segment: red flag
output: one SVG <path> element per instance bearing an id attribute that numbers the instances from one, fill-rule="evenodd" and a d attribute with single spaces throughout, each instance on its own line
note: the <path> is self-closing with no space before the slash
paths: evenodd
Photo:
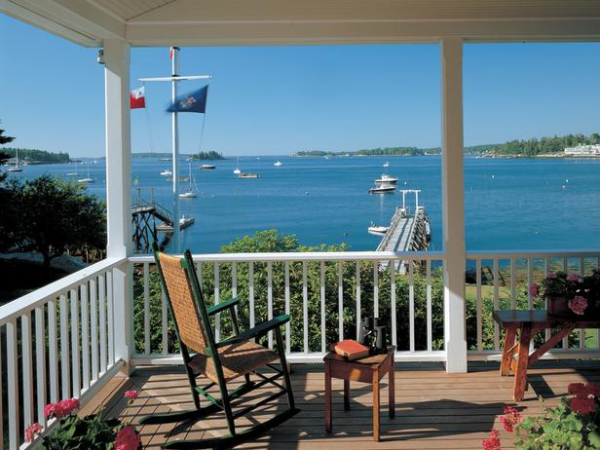
<path id="1" fill-rule="evenodd" d="M 173 59 L 174 53 L 174 49 L 175 51 L 174 47 L 170 47 L 169 56 L 170 59 Z"/>
<path id="2" fill-rule="evenodd" d="M 145 108 L 145 87 L 143 86 L 130 92 L 130 109 Z"/>

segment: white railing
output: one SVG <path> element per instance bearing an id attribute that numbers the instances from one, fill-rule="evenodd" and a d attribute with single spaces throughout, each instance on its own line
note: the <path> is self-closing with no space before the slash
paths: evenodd
<path id="1" fill-rule="evenodd" d="M 491 311 L 502 309 L 546 309 L 544 299 L 532 297 L 528 287 L 533 283 L 540 283 L 547 273 L 561 271 L 583 275 L 588 275 L 595 269 L 600 268 L 600 252 L 576 252 L 572 251 L 556 252 L 533 252 L 469 252 L 467 256 L 467 265 L 470 269 L 471 279 L 467 283 L 467 329 L 475 331 L 467 336 L 470 350 L 468 359 L 498 359 L 501 353 L 502 333 L 498 325 L 492 319 Z M 600 356 L 600 330 L 578 330 L 569 337 L 564 339 L 560 346 L 547 354 L 547 358 L 563 358 L 596 357 Z M 543 337 L 538 339 L 549 340 L 551 330 L 546 330 Z"/>
<path id="2" fill-rule="evenodd" d="M 443 299 L 441 295 L 441 278 L 442 254 L 435 252 L 295 252 L 291 253 L 261 253 L 194 255 L 206 302 L 217 303 L 231 296 L 240 296 L 242 302 L 239 309 L 243 327 L 249 327 L 283 313 L 292 314 L 292 321 L 285 326 L 285 344 L 290 362 L 320 362 L 331 343 L 342 339 L 356 337 L 361 319 L 367 317 L 378 317 L 390 332 L 390 342 L 397 347 L 398 360 L 445 361 L 443 346 Z M 169 331 L 169 315 L 165 297 L 161 295 L 153 259 L 150 255 L 129 258 L 134 265 L 136 313 L 137 348 L 133 363 L 171 363 L 180 358 L 175 346 L 175 334 Z M 214 325 L 216 338 L 220 339 L 227 330 L 223 329 L 222 318 L 217 318 Z M 408 265 L 407 276 L 399 276 L 397 261 L 406 261 Z M 272 348 L 274 338 L 270 334 L 266 343 Z M 382 268 L 382 262 L 389 262 L 386 269 Z M 434 283 L 439 288 L 434 297 Z M 398 327 L 400 316 L 403 326 Z"/>
<path id="3" fill-rule="evenodd" d="M 0 344 L 1 358 L 6 360 L 6 374 L 0 369 L 0 437 L 0 450 L 4 447 L 6 437 L 9 450 L 18 449 L 24 442 L 24 430 L 33 423 L 37 422 L 45 426 L 44 408 L 46 404 L 74 397 L 85 403 L 118 369 L 123 363 L 115 361 L 113 305 L 113 270 L 127 260 L 108 259 L 81 270 L 0 307 L 0 335 L 4 340 Z"/>

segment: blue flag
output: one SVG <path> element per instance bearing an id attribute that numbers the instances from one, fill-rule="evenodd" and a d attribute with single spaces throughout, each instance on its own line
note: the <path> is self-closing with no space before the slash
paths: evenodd
<path id="1" fill-rule="evenodd" d="M 205 113 L 206 109 L 208 86 L 204 86 L 203 88 L 188 94 L 183 95 L 177 98 L 175 102 L 168 107 L 167 112 L 186 112 Z"/>

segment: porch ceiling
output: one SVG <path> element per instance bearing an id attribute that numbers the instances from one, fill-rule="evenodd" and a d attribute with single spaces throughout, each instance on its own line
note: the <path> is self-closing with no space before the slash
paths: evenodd
<path id="1" fill-rule="evenodd" d="M 0 0 L 0 11 L 86 46 L 102 46 L 105 39 L 125 39 L 135 46 L 206 45 L 256 45 L 435 41 L 442 37 L 457 36 L 473 41 L 557 41 L 600 40 L 600 0 L 301 0 L 46 0 Z"/>

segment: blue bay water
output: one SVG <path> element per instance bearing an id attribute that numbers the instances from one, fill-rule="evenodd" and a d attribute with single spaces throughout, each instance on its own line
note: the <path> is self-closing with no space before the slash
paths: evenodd
<path id="1" fill-rule="evenodd" d="M 419 202 L 424 205 L 431 221 L 433 237 L 431 249 L 442 250 L 441 179 L 441 158 L 436 156 L 421 157 L 342 157 L 336 158 L 240 157 L 240 167 L 244 172 L 259 173 L 260 179 L 239 179 L 232 174 L 237 164 L 235 159 L 215 162 L 216 170 L 199 170 L 199 163 L 192 164 L 193 174 L 201 194 L 197 198 L 180 201 L 181 212 L 197 221 L 182 234 L 183 247 L 199 253 L 217 252 L 222 245 L 260 230 L 276 229 L 285 234 L 295 234 L 304 245 L 349 243 L 351 250 L 375 250 L 380 238 L 366 233 L 371 222 L 386 225 L 402 199 L 402 194 L 370 195 L 366 191 L 385 170 L 399 178 L 399 189 L 421 189 Z M 471 250 L 579 250 L 600 248 L 600 207 L 600 161 L 579 159 L 481 159 L 465 157 L 465 209 L 467 248 Z M 134 158 L 132 165 L 132 200 L 137 198 L 136 188 L 153 187 L 157 202 L 172 210 L 171 184 L 159 172 L 170 168 L 171 163 L 151 158 Z M 88 164 L 30 165 L 17 177 L 32 178 L 45 174 L 71 179 L 87 177 Z M 105 198 L 105 161 L 101 160 L 89 165 L 90 176 L 96 181 L 88 186 L 89 192 Z M 181 162 L 181 173 L 187 177 L 188 164 Z M 407 204 L 413 207 L 415 197 L 407 195 Z M 391 167 L 383 169 L 384 161 L 389 161 Z M 280 167 L 272 165 L 278 160 L 284 164 Z M 76 169 L 78 176 L 67 176 Z"/>

